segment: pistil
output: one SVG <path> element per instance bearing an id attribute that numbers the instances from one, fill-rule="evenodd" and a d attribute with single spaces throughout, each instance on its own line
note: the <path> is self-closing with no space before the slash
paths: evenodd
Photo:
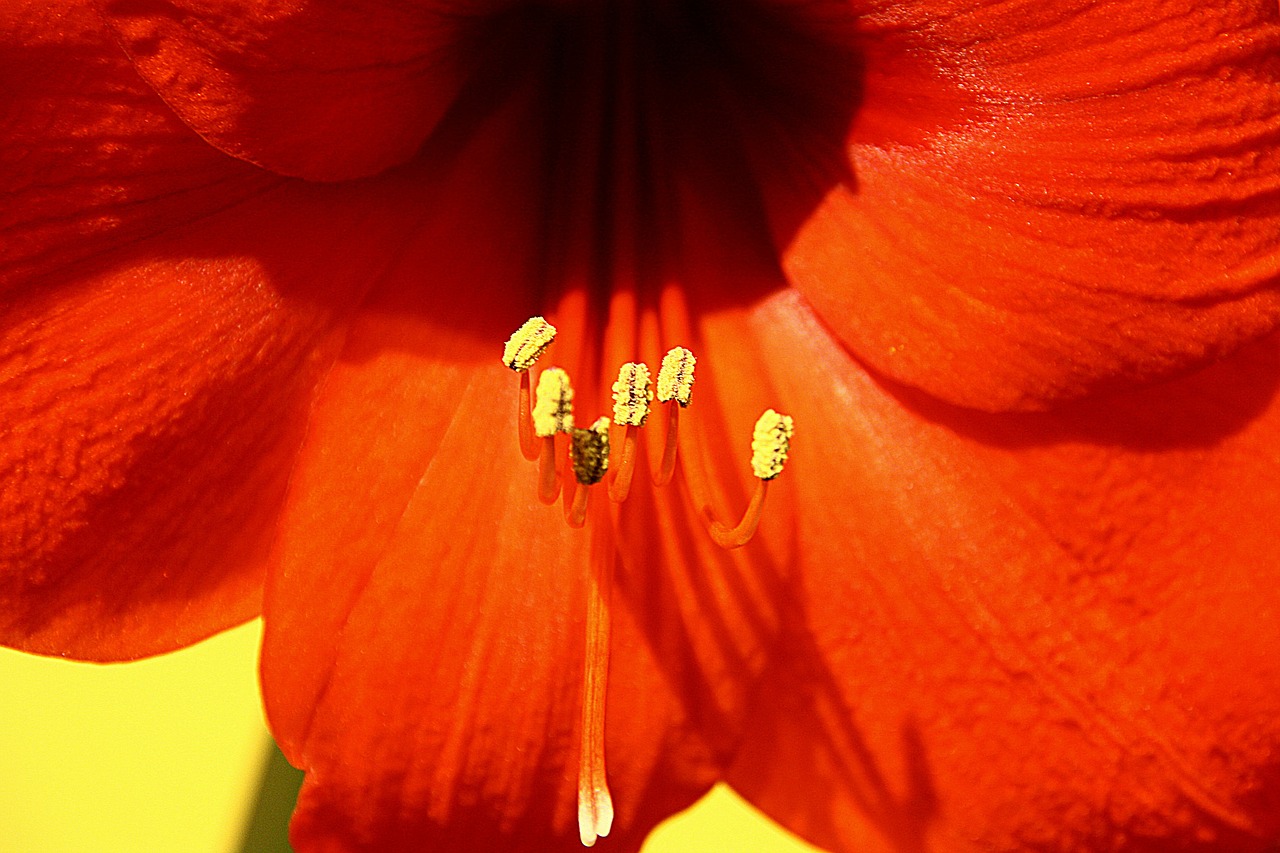
<path id="1" fill-rule="evenodd" d="M 605 714 L 610 648 L 611 621 L 609 600 L 611 592 L 614 552 L 609 524 L 595 525 L 591 563 L 593 571 L 588 586 L 581 734 L 578 785 L 578 821 L 581 844 L 592 847 L 598 838 L 609 835 L 614 817 L 614 808 L 608 786 L 605 764 Z"/>

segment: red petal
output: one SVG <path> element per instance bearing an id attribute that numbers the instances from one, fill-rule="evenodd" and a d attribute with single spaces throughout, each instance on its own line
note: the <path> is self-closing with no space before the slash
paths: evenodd
<path id="1" fill-rule="evenodd" d="M 1125 850 L 1260 850 L 1280 832 L 1280 605 L 1272 519 L 1280 511 L 1275 448 L 1280 440 L 1280 338 L 1272 337 L 1203 372 L 1174 383 L 1065 408 L 1052 415 L 980 415 L 909 395 L 896 397 L 874 383 L 828 338 L 798 297 L 783 295 L 762 307 L 757 318 L 783 359 L 773 374 L 798 427 L 789 477 L 795 494 L 805 591 L 775 683 L 779 701 L 761 707 L 753 734 L 729 780 L 779 819 L 832 850 Z"/>
<path id="2" fill-rule="evenodd" d="M 140 73 L 182 119 L 220 150 L 283 174 L 328 181 L 370 175 L 410 159 L 449 107 L 488 48 L 487 20 L 509 3 L 505 0 L 405 4 L 385 2 L 281 4 L 239 0 L 113 0 L 105 5 L 106 14 Z"/>
<path id="3" fill-rule="evenodd" d="M 137 657 L 187 644 L 257 614 L 266 554 L 313 388 L 340 344 L 339 322 L 400 246 L 418 208 L 411 181 L 393 175 L 386 180 L 333 188 L 290 183 L 202 219 L 50 273 L 10 277 L 0 335 L 0 380 L 6 428 L 0 442 L 2 571 L 0 635 L 5 643 L 36 651 L 98 659 Z M 68 242 L 52 242 L 42 259 L 76 257 L 72 231 L 54 229 Z M 195 180 L 190 206 L 199 213 L 206 198 Z"/>
<path id="4" fill-rule="evenodd" d="M 876 370 L 951 401 L 984 409 L 1041 408 L 1061 400 L 1184 372 L 1272 329 L 1280 315 L 1280 246 L 1280 30 L 1275 3 L 1253 0 L 1002 3 L 953 2 L 861 4 L 860 44 L 867 70 L 850 149 L 853 182 L 831 191 L 786 250 L 786 272 L 847 345 Z M 763 180 L 776 212 L 810 162 Z M 767 149 L 756 156 L 777 163 L 780 154 Z M 792 236 L 779 222 L 780 246 Z"/>
<path id="5" fill-rule="evenodd" d="M 278 221 L 279 208 L 263 204 L 255 212 L 147 242 L 146 252 L 119 259 L 106 270 L 83 274 L 71 282 L 44 282 L 13 287 L 0 329 L 0 395 L 6 427 L 0 439 L 0 554 L 0 642 L 28 650 L 93 659 L 129 658 L 179 648 L 258 613 L 264 558 L 311 391 L 325 362 L 314 349 L 331 332 L 331 307 L 282 295 L 269 284 L 287 277 L 266 268 L 324 231 L 293 236 L 251 260 L 226 254 L 244 241 L 239 229 Z"/>
<path id="6" fill-rule="evenodd" d="M 22 84 L 7 87 L 4 130 L 0 135 L 0 233 L 0 293 L 21 277 L 65 271 L 72 263 L 116 245 L 123 245 L 217 211 L 267 189 L 280 179 L 219 153 L 190 131 L 142 82 L 93 12 L 74 0 L 54 4 L 42 2 L 5 3 L 0 10 L 0 77 Z"/>
<path id="7" fill-rule="evenodd" d="M 455 418 L 423 425 L 424 442 L 438 445 L 433 462 L 404 463 L 411 499 L 399 515 L 357 444 L 342 455 L 363 469 L 348 506 L 369 508 L 337 521 L 340 534 L 364 520 L 364 541 L 331 534 L 333 495 L 315 490 L 315 457 L 303 471 L 310 494 L 293 505 L 284 574 L 271 589 L 263 670 L 270 717 L 291 759 L 310 772 L 292 834 L 299 850 L 539 849 L 576 843 L 576 794 L 586 582 L 592 531 L 574 531 L 563 524 L 560 507 L 544 507 L 535 500 L 535 473 L 514 449 L 514 421 L 494 414 L 493 405 L 514 391 L 512 377 L 499 365 L 462 388 Z M 606 758 L 620 817 L 609 843 L 631 850 L 659 819 L 692 801 L 716 777 L 713 756 L 686 719 L 625 608 L 616 606 Z M 413 441 L 385 441 L 377 455 L 418 450 Z M 366 376 L 393 375 L 386 360 L 367 365 Z M 427 382 L 433 370 L 419 364 L 415 378 Z M 341 472 L 331 461 L 325 475 Z M 377 548 L 373 566 L 363 562 Z"/>

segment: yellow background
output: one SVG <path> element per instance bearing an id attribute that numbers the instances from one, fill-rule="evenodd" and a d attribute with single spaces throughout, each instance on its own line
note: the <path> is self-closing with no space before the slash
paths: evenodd
<path id="1" fill-rule="evenodd" d="M 133 664 L 101 666 L 46 659 L 0 650 L 0 853 L 258 853 L 245 847 L 246 826 L 253 812 L 270 746 L 258 703 L 255 664 L 261 626 L 255 622 L 182 652 Z M 694 808 L 657 828 L 642 853 L 704 853 L 708 851 L 763 853 L 812 853 L 816 850 L 779 829 L 727 789 L 716 788 Z M 607 839 L 595 849 L 607 853 Z"/>

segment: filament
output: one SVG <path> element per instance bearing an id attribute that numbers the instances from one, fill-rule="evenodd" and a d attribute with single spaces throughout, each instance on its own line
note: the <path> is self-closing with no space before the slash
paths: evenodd
<path id="1" fill-rule="evenodd" d="M 621 458 L 615 475 L 609 485 L 608 492 L 610 499 L 617 503 L 625 502 L 629 494 L 636 465 L 636 460 L 638 441 L 636 433 L 637 427 L 628 425 L 625 429 Z"/>
<path id="2" fill-rule="evenodd" d="M 665 420 L 665 429 L 661 434 L 662 452 L 657 470 L 653 474 L 653 481 L 656 486 L 665 486 L 670 482 L 676 467 L 679 432 L 680 405 L 674 401 L 665 404 L 668 410 L 668 416 Z"/>
<path id="3" fill-rule="evenodd" d="M 731 529 L 716 518 L 711 518 L 708 530 L 711 537 L 716 544 L 728 550 L 742 547 L 751 541 L 758 527 L 761 518 L 769 481 L 758 479 L 747 508 L 738 524 Z"/>
<path id="4" fill-rule="evenodd" d="M 572 528 L 579 529 L 585 525 L 590 487 L 569 480 L 564 487 L 564 515 L 566 523 Z"/>
<path id="5" fill-rule="evenodd" d="M 530 375 L 528 371 L 521 371 L 520 376 L 517 421 L 520 447 L 524 458 L 529 461 L 537 460 L 540 450 L 534 432 L 532 417 L 532 396 Z"/>
<path id="6" fill-rule="evenodd" d="M 541 438 L 541 451 L 539 457 L 539 468 L 538 497 L 541 502 L 548 505 L 555 503 L 560 490 L 560 485 L 556 462 L 556 450 L 554 435 Z"/>

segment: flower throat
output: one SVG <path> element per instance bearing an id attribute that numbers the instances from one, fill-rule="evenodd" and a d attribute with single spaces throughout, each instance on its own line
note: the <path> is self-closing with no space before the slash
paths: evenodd
<path id="1" fill-rule="evenodd" d="M 732 527 L 719 519 L 714 511 L 698 447 L 680 427 L 680 412 L 691 404 L 696 358 L 690 350 L 678 346 L 666 352 L 658 372 L 655 391 L 649 366 L 639 362 L 623 363 L 612 386 L 613 419 L 601 415 L 586 429 L 575 424 L 574 393 L 568 372 L 553 366 L 540 372 L 534 394 L 531 372 L 556 339 L 557 329 L 539 315 L 524 323 L 505 344 L 502 362 L 519 375 L 517 422 L 520 446 L 525 459 L 538 462 L 537 496 L 546 505 L 562 499 L 565 522 L 576 529 L 585 526 L 594 488 L 603 483 L 608 502 L 617 507 L 626 501 L 635 481 L 641 429 L 647 425 L 654 398 L 666 410 L 657 419 L 657 438 L 650 446 L 658 463 L 647 472 L 654 487 L 668 486 L 679 468 L 680 479 L 714 543 L 727 549 L 745 546 L 757 531 L 769 483 L 784 470 L 794 426 L 791 418 L 769 409 L 757 421 L 753 435 L 751 464 L 757 483 L 745 513 Z M 606 777 L 604 755 L 604 717 L 610 641 L 609 591 L 612 580 L 609 561 L 594 560 L 588 595 L 578 788 L 578 823 L 581 842 L 589 847 L 611 830 L 614 812 Z M 621 448 L 616 464 L 611 464 L 614 447 Z"/>

